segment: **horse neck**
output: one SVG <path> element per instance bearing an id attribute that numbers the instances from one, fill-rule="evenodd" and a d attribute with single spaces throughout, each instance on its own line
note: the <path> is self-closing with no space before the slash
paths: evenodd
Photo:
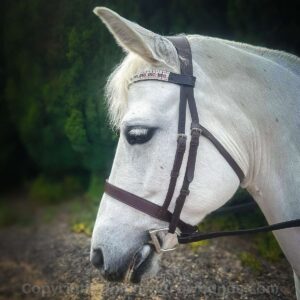
<path id="1" fill-rule="evenodd" d="M 300 190 L 300 137 L 299 133 L 300 125 L 299 96 L 300 92 L 299 77 L 292 71 L 270 59 L 240 48 L 229 45 L 222 41 L 200 37 L 192 37 L 191 42 L 195 64 L 195 72 L 197 77 L 205 79 L 197 94 L 201 99 L 199 111 L 205 125 L 209 127 L 246 173 L 246 179 L 243 184 L 257 201 L 269 222 L 275 222 L 299 217 L 300 211 Z M 215 119 L 213 123 L 209 118 Z"/>
<path id="2" fill-rule="evenodd" d="M 251 156 L 251 182 L 248 187 L 248 190 L 257 201 L 269 222 L 277 222 L 290 219 L 299 218 L 300 212 L 300 192 L 299 188 L 300 184 L 300 148 L 298 134 L 291 128 L 283 123 L 290 121 L 275 116 L 275 121 L 270 122 L 269 126 L 265 125 L 256 130 L 257 134 L 256 140 L 253 147 L 253 152 Z M 286 115 L 291 116 L 292 112 Z"/>
<path id="3" fill-rule="evenodd" d="M 276 65 L 271 65 L 267 60 L 265 71 L 268 66 L 269 76 L 262 76 L 259 80 L 264 79 L 260 84 L 259 92 L 249 99 L 252 106 L 252 110 L 248 116 L 252 121 L 252 150 L 249 154 L 249 171 L 250 169 L 248 190 L 258 203 L 267 219 L 270 223 L 299 218 L 300 212 L 300 176 L 300 142 L 299 133 L 300 123 L 299 98 L 300 91 L 299 78 L 287 70 Z"/>

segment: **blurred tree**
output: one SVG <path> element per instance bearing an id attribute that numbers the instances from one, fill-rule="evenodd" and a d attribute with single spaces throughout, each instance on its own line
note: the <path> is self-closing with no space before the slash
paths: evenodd
<path id="1" fill-rule="evenodd" d="M 113 40 L 99 21 L 92 13 L 92 8 L 96 5 L 96 1 L 56 1 L 46 2 L 39 0 L 20 1 L 6 2 L 6 13 L 4 23 L 4 53 L 6 64 L 5 102 L 21 141 L 32 158 L 42 172 L 55 176 L 79 169 L 102 173 L 107 171 L 113 155 L 113 137 L 107 126 L 103 97 L 103 89 L 105 81 L 113 66 L 120 58 L 121 51 L 113 44 Z M 131 5 L 124 4 L 125 11 L 130 9 Z"/>
<path id="2" fill-rule="evenodd" d="M 241 41 L 271 48 L 284 50 L 299 55 L 300 51 L 300 42 L 299 38 L 300 28 L 299 16 L 300 8 L 300 1 L 289 0 L 285 1 L 275 0 L 254 0 L 250 1 L 236 0 L 228 0 L 228 20 L 231 25 L 234 36 L 235 39 Z"/>
<path id="3" fill-rule="evenodd" d="M 4 0 L 3 5 L 5 14 L 1 21 L 1 36 L 4 41 L 4 46 L 0 53 L 1 67 L 0 115 L 1 119 L 0 136 L 1 147 L 0 160 L 1 176 L 6 177 L 10 170 L 23 174 L 34 169 L 40 173 L 59 178 L 68 173 L 82 172 L 99 175 L 107 174 L 110 167 L 116 138 L 108 128 L 103 98 L 103 90 L 106 80 L 112 69 L 121 59 L 122 53 L 107 30 L 93 14 L 92 9 L 96 6 L 103 5 L 115 10 L 125 17 L 137 22 L 153 31 L 164 34 L 174 34 L 182 32 L 203 34 L 238 40 L 294 52 L 300 54 L 298 11 L 300 2 L 289 1 L 261 0 L 246 1 L 238 0 L 196 0 L 152 1 L 140 0 L 136 1 L 106 0 L 55 0 L 51 1 L 33 0 Z"/>

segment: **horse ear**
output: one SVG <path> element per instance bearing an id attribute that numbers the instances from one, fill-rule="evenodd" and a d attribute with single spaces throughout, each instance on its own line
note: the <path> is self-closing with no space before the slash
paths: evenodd
<path id="1" fill-rule="evenodd" d="M 172 43 L 164 37 L 154 33 L 122 17 L 110 9 L 103 7 L 96 7 L 93 11 L 102 21 L 113 35 L 119 45 L 126 51 L 135 53 L 150 63 L 163 63 L 175 68 L 178 62 L 176 50 Z"/>

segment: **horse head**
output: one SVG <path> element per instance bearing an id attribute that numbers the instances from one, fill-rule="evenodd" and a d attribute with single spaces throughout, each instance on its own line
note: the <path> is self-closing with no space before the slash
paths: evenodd
<path id="1" fill-rule="evenodd" d="M 97 8 L 93 11 L 102 20 L 119 44 L 127 54 L 123 61 L 110 76 L 107 84 L 106 93 L 112 126 L 121 131 L 109 180 L 112 184 L 162 207 L 168 187 L 177 145 L 177 132 L 179 109 L 180 86 L 168 82 L 147 80 L 131 84 L 131 78 L 139 73 L 154 69 L 169 72 L 180 73 L 180 63 L 176 49 L 168 38 L 152 32 L 120 16 L 107 8 Z M 92 237 L 91 260 L 107 280 L 122 280 L 126 278 L 137 283 L 142 277 L 157 273 L 160 256 L 149 242 L 149 230 L 167 227 L 168 223 L 133 208 L 104 193 L 102 197 Z M 228 162 L 208 139 L 201 137 L 195 168 L 194 180 L 190 187 L 190 192 L 179 219 L 190 225 L 196 225 L 208 214 L 221 206 L 231 198 L 240 184 L 239 178 Z M 194 44 L 190 41 L 193 57 L 194 74 L 197 78 L 194 91 L 201 121 L 216 134 L 229 149 L 230 155 L 236 159 L 239 165 L 246 166 L 243 160 L 242 149 L 233 147 L 234 138 L 223 129 L 228 124 L 234 125 L 237 117 L 225 106 L 212 104 L 220 99 L 220 94 L 216 95 L 209 78 L 198 64 Z M 183 182 L 185 173 L 181 170 L 177 182 Z M 175 196 L 168 209 L 172 212 L 175 206 Z M 176 185 L 174 195 L 180 194 L 180 184 Z M 190 124 L 192 118 L 187 114 L 185 123 Z M 218 118 L 221 113 L 227 116 L 225 121 Z M 184 167 L 187 163 L 187 154 L 181 163 Z M 162 240 L 166 233 L 162 232 L 159 236 Z"/>

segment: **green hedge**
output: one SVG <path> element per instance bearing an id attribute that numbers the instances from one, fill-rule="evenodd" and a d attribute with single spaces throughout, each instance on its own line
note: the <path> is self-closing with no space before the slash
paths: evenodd
<path id="1" fill-rule="evenodd" d="M 1 17 L 2 27 L 1 36 L 4 41 L 4 47 L 0 50 L 1 68 L 0 114 L 1 118 L 0 135 L 1 148 L 0 153 L 0 175 L 5 178 L 9 177 L 14 181 L 28 175 L 44 174 L 48 178 L 58 178 L 79 170 L 105 177 L 109 171 L 114 152 L 115 140 L 107 124 L 106 112 L 103 99 L 103 89 L 107 77 L 122 57 L 122 53 L 105 27 L 92 12 L 93 7 L 101 5 L 106 6 L 152 30 L 165 34 L 173 34 L 183 32 L 204 34 L 240 40 L 296 52 L 300 49 L 300 40 L 295 38 L 299 31 L 298 13 L 297 5 L 288 2 L 263 0 L 247 1 L 234 0 L 222 1 L 215 0 L 165 1 L 75 0 L 71 1 L 63 0 L 44 1 L 40 0 L 3 0 L 2 7 L 6 13 Z M 56 192 L 48 190 L 50 194 L 60 194 L 58 187 Z"/>

